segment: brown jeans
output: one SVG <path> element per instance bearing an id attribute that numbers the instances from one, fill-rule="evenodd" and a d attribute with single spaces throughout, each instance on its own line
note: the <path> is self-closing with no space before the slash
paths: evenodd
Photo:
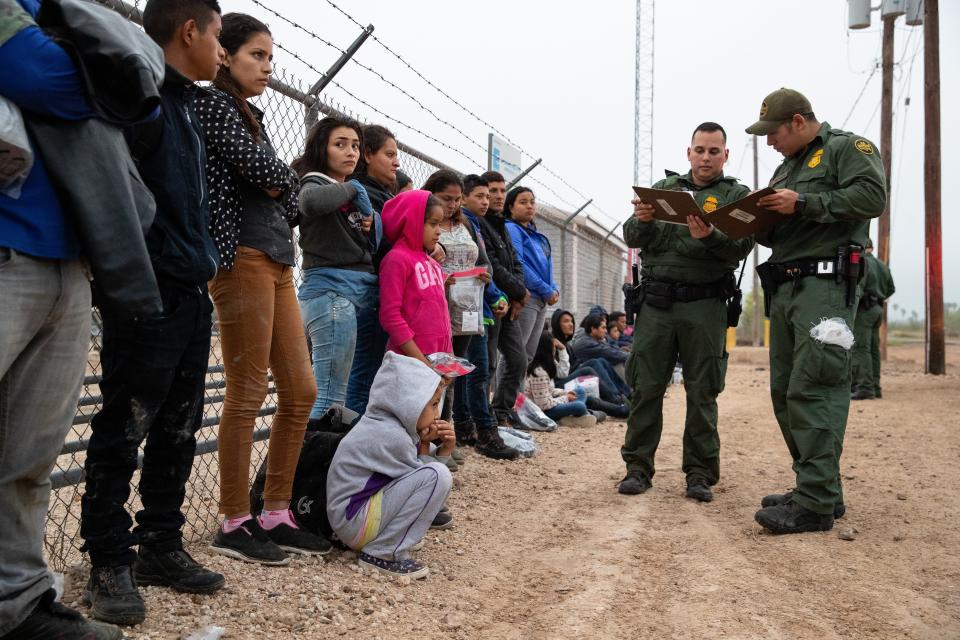
<path id="1" fill-rule="evenodd" d="M 219 429 L 219 459 L 221 490 L 220 511 L 228 517 L 237 517 L 249 512 L 250 463 L 253 433 L 259 412 L 268 391 L 268 367 L 272 370 L 277 391 L 277 409 L 272 421 L 264 502 L 289 501 L 306 425 L 316 390 L 292 276 L 292 268 L 275 262 L 258 250 L 240 246 L 233 269 L 219 271 L 209 286 L 219 319 L 220 339 L 226 379 L 226 392 Z"/>

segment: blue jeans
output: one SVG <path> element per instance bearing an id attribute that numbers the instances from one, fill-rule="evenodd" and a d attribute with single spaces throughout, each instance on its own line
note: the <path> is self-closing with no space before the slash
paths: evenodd
<path id="1" fill-rule="evenodd" d="M 577 417 L 587 415 L 588 411 L 586 404 L 586 391 L 581 387 L 577 386 L 575 389 L 577 400 L 560 404 L 543 412 L 549 417 L 555 421 L 567 416 Z"/>
<path id="2" fill-rule="evenodd" d="M 472 336 L 469 342 L 465 356 L 476 368 L 469 375 L 456 378 L 454 387 L 453 410 L 454 424 L 460 424 L 472 420 L 478 430 L 493 428 L 497 424 L 492 414 L 489 399 L 489 369 L 486 333 Z"/>
<path id="3" fill-rule="evenodd" d="M 388 339 L 388 335 L 379 322 L 379 307 L 374 306 L 358 309 L 356 315 L 356 331 L 357 338 L 346 393 L 346 407 L 362 415 L 365 411 L 369 398 L 370 388 L 384 358 Z"/>
<path id="4" fill-rule="evenodd" d="M 304 323 L 312 344 L 313 371 L 317 386 L 317 396 L 310 414 L 310 419 L 320 419 L 332 404 L 345 404 L 347 383 L 351 370 L 357 338 L 357 309 L 349 299 L 333 292 L 326 292 L 316 297 L 299 301 Z"/>

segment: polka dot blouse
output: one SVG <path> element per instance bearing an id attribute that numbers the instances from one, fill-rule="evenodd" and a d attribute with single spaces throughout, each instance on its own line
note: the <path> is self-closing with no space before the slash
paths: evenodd
<path id="1" fill-rule="evenodd" d="M 232 269 L 240 236 L 240 223 L 243 210 L 240 193 L 241 180 L 261 189 L 280 189 L 281 195 L 278 201 L 282 204 L 288 224 L 295 226 L 299 216 L 298 203 L 299 180 L 290 167 L 275 155 L 264 127 L 261 131 L 262 142 L 258 143 L 245 125 L 240 111 L 233 98 L 211 85 L 197 98 L 196 109 L 206 141 L 208 187 L 210 195 L 210 230 L 212 238 L 220 253 L 220 269 Z M 256 106 L 248 103 L 255 116 L 262 122 L 263 114 Z"/>

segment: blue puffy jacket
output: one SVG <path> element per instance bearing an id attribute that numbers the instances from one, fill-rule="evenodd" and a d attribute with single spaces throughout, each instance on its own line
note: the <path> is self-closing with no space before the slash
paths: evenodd
<path id="1" fill-rule="evenodd" d="M 19 0 L 19 4 L 29 15 L 20 20 L 14 16 L 0 39 L 0 94 L 13 102 L 22 110 L 69 120 L 80 120 L 94 116 L 84 96 L 81 80 L 74 64 L 64 50 L 31 21 L 41 6 L 38 0 Z M 72 226 L 67 220 L 49 178 L 42 159 L 35 152 L 33 167 L 24 184 L 17 200 L 0 193 L 0 245 L 37 257 L 55 259 L 74 259 L 80 256 L 80 243 Z M 21 28 L 15 30 L 14 23 L 18 20 L 23 23 Z"/>
<path id="2" fill-rule="evenodd" d="M 512 241 L 517 256 L 523 266 L 525 285 L 532 295 L 538 297 L 545 302 L 559 289 L 553 280 L 552 261 L 552 251 L 549 239 L 544 235 L 537 231 L 535 224 L 531 222 L 525 227 L 518 224 L 512 220 L 507 220 L 506 227 Z"/>

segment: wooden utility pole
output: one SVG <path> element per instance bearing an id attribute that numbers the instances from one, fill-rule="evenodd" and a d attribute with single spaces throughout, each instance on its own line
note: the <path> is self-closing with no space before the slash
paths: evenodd
<path id="1" fill-rule="evenodd" d="M 760 283 L 757 271 L 759 256 L 759 246 L 755 245 L 753 252 L 753 346 L 761 346 L 763 333 L 762 318 L 760 307 L 763 298 L 760 292 Z M 753 187 L 755 191 L 759 189 L 758 158 L 758 147 L 757 136 L 753 134 L 752 139 L 753 161 Z"/>
<path id="2" fill-rule="evenodd" d="M 940 108 L 939 27 L 938 0 L 924 0 L 924 112 L 925 118 L 924 145 L 925 253 L 926 288 L 926 373 L 940 375 L 945 374 L 945 349 L 941 217 L 941 141 Z"/>
<path id="3" fill-rule="evenodd" d="M 886 206 L 878 222 L 877 254 L 878 260 L 890 265 L 890 240 L 892 160 L 893 88 L 894 44 L 895 23 L 897 15 L 883 17 L 882 42 L 882 82 L 881 105 L 881 135 L 880 139 L 881 155 L 886 182 Z M 881 360 L 887 360 L 887 313 L 885 305 L 882 312 L 882 321 L 880 329 L 880 344 Z"/>

